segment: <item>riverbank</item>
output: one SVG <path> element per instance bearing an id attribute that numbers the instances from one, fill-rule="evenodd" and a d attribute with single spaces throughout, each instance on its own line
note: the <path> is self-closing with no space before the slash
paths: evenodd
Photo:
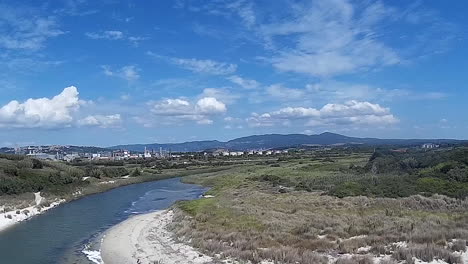
<path id="1" fill-rule="evenodd" d="M 102 260 L 106 263 L 119 264 L 138 263 L 145 264 L 156 263 L 173 264 L 180 263 L 195 264 L 212 263 L 214 259 L 199 252 L 192 247 L 182 243 L 176 242 L 173 238 L 172 232 L 168 230 L 168 225 L 172 223 L 174 212 L 171 210 L 163 210 L 152 213 L 135 216 L 115 226 L 106 232 L 102 242 L 101 251 Z"/>
<path id="2" fill-rule="evenodd" d="M 208 167 L 202 168 L 167 170 L 160 174 L 144 175 L 137 177 L 130 177 L 95 179 L 83 179 L 89 181 L 89 185 L 71 190 L 60 195 L 53 195 L 49 194 L 44 197 L 39 193 L 34 193 L 29 200 L 22 196 L 16 199 L 13 197 L 8 197 L 8 201 L 1 201 L 7 197 L 0 195 L 0 232 L 1 232 L 19 223 L 27 220 L 33 217 L 43 213 L 50 209 L 62 204 L 88 196 L 94 194 L 105 192 L 123 186 L 178 177 L 219 171 L 227 169 L 227 167 L 220 167 L 216 168 Z"/>
<path id="3" fill-rule="evenodd" d="M 20 222 L 27 220 L 32 217 L 36 215 L 40 214 L 65 202 L 65 199 L 58 199 L 52 202 L 47 202 L 44 197 L 42 197 L 40 192 L 34 194 L 35 198 L 34 201 L 34 205 L 19 209 L 13 208 L 12 210 L 6 211 L 5 205 L 0 207 L 0 232 Z"/>

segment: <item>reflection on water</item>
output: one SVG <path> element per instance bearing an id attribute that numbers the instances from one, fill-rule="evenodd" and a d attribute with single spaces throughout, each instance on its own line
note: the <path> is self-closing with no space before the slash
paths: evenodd
<path id="1" fill-rule="evenodd" d="M 20 224 L 0 234 L 0 241 L 1 263 L 35 263 L 39 264 L 64 263 L 100 263 L 99 242 L 102 237 L 102 232 L 132 215 L 150 212 L 168 207 L 178 200 L 193 199 L 199 197 L 206 189 L 199 186 L 181 183 L 179 178 L 164 180 L 121 187 L 104 193 L 93 195 L 62 205 L 28 221 Z"/>

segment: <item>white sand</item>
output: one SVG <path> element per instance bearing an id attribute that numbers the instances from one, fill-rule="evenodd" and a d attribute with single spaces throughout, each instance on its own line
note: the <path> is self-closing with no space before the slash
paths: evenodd
<path id="1" fill-rule="evenodd" d="M 50 206 L 40 208 L 39 205 L 46 200 L 40 194 L 40 192 L 34 193 L 35 197 L 35 205 L 24 208 L 16 208 L 10 211 L 4 212 L 4 207 L 0 207 L 0 231 L 1 231 L 10 227 L 13 225 L 26 220 L 34 216 L 44 212 L 54 207 L 55 207 L 61 203 L 65 202 L 65 200 L 59 200 L 54 202 L 50 204 Z M 17 213 L 19 210 L 19 214 Z"/>
<path id="2" fill-rule="evenodd" d="M 168 224 L 173 220 L 173 211 L 169 210 L 165 210 L 143 215 L 135 216 L 121 223 L 107 231 L 103 240 L 101 247 L 102 260 L 107 264 L 126 264 L 137 263 L 138 259 L 143 264 L 155 263 L 174 264 L 195 264 L 212 263 L 212 258 L 202 254 L 192 247 L 185 244 L 176 242 L 172 237 L 172 233 L 167 228 Z"/>

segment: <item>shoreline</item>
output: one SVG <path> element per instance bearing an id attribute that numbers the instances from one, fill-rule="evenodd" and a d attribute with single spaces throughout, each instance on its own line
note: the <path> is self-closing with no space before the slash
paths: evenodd
<path id="1" fill-rule="evenodd" d="M 101 256 L 103 263 L 122 264 L 134 263 L 149 264 L 155 263 L 174 264 L 178 263 L 197 264 L 213 263 L 213 258 L 203 254 L 192 247 L 174 240 L 172 232 L 167 229 L 174 216 L 174 212 L 170 209 L 166 209 L 146 214 L 134 216 L 115 226 L 105 232 L 101 245 Z"/>
<path id="2" fill-rule="evenodd" d="M 40 192 L 34 194 L 35 196 L 34 205 L 19 209 L 14 208 L 13 210 L 9 211 L 5 211 L 5 206 L 0 206 L 0 233 L 15 225 L 28 220 L 33 217 L 41 214 L 45 212 L 66 202 L 66 199 L 56 199 L 47 206 L 43 206 L 43 202 L 47 199 L 41 196 Z"/>
<path id="3" fill-rule="evenodd" d="M 13 210 L 3 212 L 6 205 L 0 206 L 0 235 L 4 231 L 14 226 L 30 219 L 35 216 L 40 215 L 48 210 L 63 204 L 70 202 L 92 195 L 109 191 L 113 189 L 130 185 L 162 180 L 167 179 L 180 177 L 181 178 L 188 175 L 201 174 L 214 171 L 224 170 L 226 168 L 198 168 L 200 169 L 187 170 L 167 171 L 166 174 L 155 174 L 138 177 L 118 178 L 111 178 L 94 183 L 95 185 L 80 188 L 76 190 L 69 196 L 56 196 L 51 198 L 49 206 L 39 207 L 43 202 L 48 200 L 38 193 L 34 193 L 36 199 L 31 201 L 32 205 L 22 208 L 13 208 Z M 19 210 L 20 214 L 16 214 Z M 188 173 L 193 172 L 193 174 Z"/>

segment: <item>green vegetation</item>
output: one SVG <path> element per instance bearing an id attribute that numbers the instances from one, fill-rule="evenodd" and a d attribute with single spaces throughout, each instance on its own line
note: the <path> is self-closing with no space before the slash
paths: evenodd
<path id="1" fill-rule="evenodd" d="M 459 149 L 444 151 L 436 151 L 405 153 L 399 153 L 387 151 L 375 152 L 371 157 L 366 165 L 363 169 L 356 167 L 350 168 L 359 172 L 364 172 L 361 178 L 358 178 L 351 182 L 345 182 L 341 183 L 330 190 L 330 194 L 340 197 L 361 195 L 366 196 L 393 197 L 404 197 L 420 193 L 425 195 L 442 194 L 451 197 L 463 199 L 468 196 L 468 149 L 461 148 Z"/>
<path id="2" fill-rule="evenodd" d="M 173 227 L 177 235 L 208 253 L 256 263 L 266 259 L 284 263 L 329 263 L 329 256 L 347 253 L 353 257 L 338 257 L 333 263 L 373 263 L 371 256 L 386 255 L 390 258 L 381 263 L 413 263 L 413 257 L 427 261 L 439 259 L 452 263 L 462 263 L 456 249 L 465 249 L 468 238 L 468 206 L 466 183 L 467 149 L 462 148 L 450 150 L 400 153 L 382 149 L 372 152 L 337 149 L 321 151 L 296 152 L 280 158 L 275 161 L 259 159 L 253 164 L 213 173 L 208 173 L 185 177 L 184 182 L 196 183 L 212 187 L 207 194 L 215 197 L 177 203 L 177 218 Z M 397 247 L 403 240 L 408 246 L 404 248 Z"/>
<path id="3" fill-rule="evenodd" d="M 14 195 L 30 192 L 47 191 L 56 191 L 58 187 L 68 185 L 74 186 L 76 187 L 85 185 L 90 182 L 81 181 L 85 174 L 83 170 L 63 164 L 55 164 L 52 162 L 42 161 L 35 159 L 31 159 L 23 156 L 7 155 L 0 155 L 0 195 Z"/>
<path id="4" fill-rule="evenodd" d="M 228 167 L 223 164 L 184 160 L 180 161 L 174 161 L 149 159 L 118 161 L 88 161 L 82 160 L 69 163 L 56 161 L 49 161 L 34 159 L 22 155 L 0 154 L 0 206 L 7 208 L 23 208 L 34 204 L 34 197 L 33 192 L 38 192 L 49 201 L 59 199 L 72 200 L 86 195 L 105 191 L 114 188 L 125 185 L 174 177 L 180 177 L 193 174 L 218 171 L 228 168 L 236 164 L 231 162 Z"/>

